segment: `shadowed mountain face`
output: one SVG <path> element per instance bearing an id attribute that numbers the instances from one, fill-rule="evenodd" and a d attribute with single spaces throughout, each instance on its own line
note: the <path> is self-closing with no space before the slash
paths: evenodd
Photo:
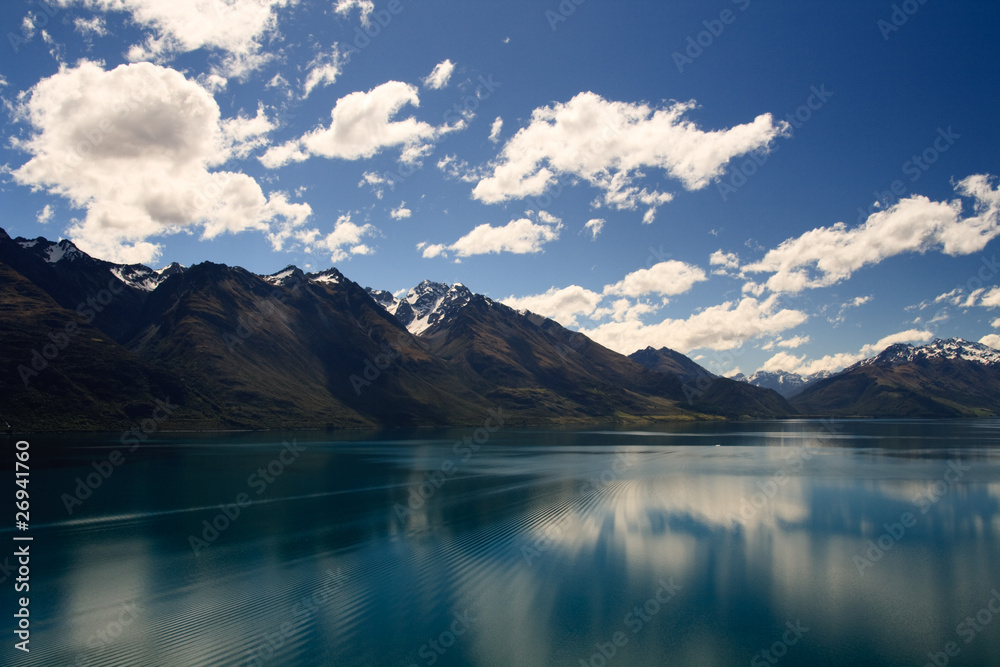
<path id="1" fill-rule="evenodd" d="M 148 418 L 162 402 L 175 406 L 156 428 L 231 428 L 330 427 L 480 424 L 495 407 L 504 409 L 508 423 L 636 422 L 662 419 L 789 415 L 793 409 L 777 394 L 708 374 L 691 360 L 668 350 L 657 351 L 659 365 L 652 368 L 604 347 L 545 318 L 516 311 L 460 286 L 423 281 L 403 299 L 362 288 L 334 269 L 308 275 L 292 266 L 268 277 L 209 262 L 187 268 L 174 264 L 158 272 L 142 265 L 124 266 L 91 258 L 67 241 L 12 239 L 0 229 L 0 307 L 4 308 L 1 388 L 5 394 L 4 417 L 20 429 L 128 428 Z"/>
<path id="2" fill-rule="evenodd" d="M 1000 416 L 1000 352 L 982 344 L 956 339 L 938 340 L 921 347 L 903 344 L 892 345 L 875 357 L 862 361 L 834 376 L 814 383 L 792 399 L 792 404 L 804 413 L 843 416 L 906 417 Z"/>
<path id="3" fill-rule="evenodd" d="M 557 414 L 560 421 L 590 421 L 594 419 L 628 421 L 660 417 L 673 419 L 693 416 L 784 416 L 795 412 L 778 394 L 714 377 L 690 359 L 665 348 L 658 353 L 673 364 L 650 368 L 634 359 L 601 346 L 581 334 L 569 331 L 554 321 L 529 312 L 519 312 L 481 295 L 472 295 L 463 285 L 450 286 L 425 282 L 413 289 L 396 307 L 413 300 L 419 305 L 420 295 L 433 294 L 434 308 L 420 310 L 423 323 L 411 319 L 410 330 L 416 327 L 431 353 L 452 365 L 470 387 L 494 401 L 525 413 L 529 419 L 542 419 L 547 414 Z M 394 302 L 380 300 L 390 310 Z"/>
<path id="4" fill-rule="evenodd" d="M 652 370 L 676 375 L 686 381 L 695 380 L 704 376 L 716 377 L 704 368 L 686 356 L 680 353 L 665 347 L 658 349 L 648 347 L 630 354 L 629 358 Z"/>

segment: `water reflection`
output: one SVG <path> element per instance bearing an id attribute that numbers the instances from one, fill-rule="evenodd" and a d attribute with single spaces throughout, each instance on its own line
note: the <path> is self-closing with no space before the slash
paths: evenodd
<path id="1" fill-rule="evenodd" d="M 651 431 L 501 431 L 475 451 L 455 447 L 466 432 L 368 433 L 332 440 L 326 433 L 171 439 L 136 453 L 69 516 L 61 497 L 115 442 L 89 439 L 74 447 L 38 440 L 33 449 L 51 448 L 35 478 L 39 523 L 32 562 L 33 650 L 27 665 L 389 665 L 770 664 L 761 650 L 789 665 L 924 664 L 950 640 L 960 646 L 963 664 L 989 664 L 1000 652 L 1000 623 L 986 626 L 967 643 L 956 626 L 985 605 L 1000 581 L 1000 430 L 998 422 L 839 422 L 840 429 L 814 421 L 671 425 Z M 306 450 L 258 495 L 247 479 L 280 452 L 281 440 L 296 437 Z M 242 492 L 254 500 L 196 555 L 189 540 Z M 137 609 L 127 624 L 122 610 L 131 603 Z"/>

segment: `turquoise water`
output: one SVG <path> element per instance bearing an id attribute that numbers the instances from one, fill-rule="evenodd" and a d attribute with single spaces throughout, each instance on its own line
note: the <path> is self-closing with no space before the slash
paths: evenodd
<path id="1" fill-rule="evenodd" d="M 167 434 L 132 452 L 119 436 L 31 436 L 31 522 L 29 531 L 0 530 L 0 544 L 30 535 L 30 654 L 15 651 L 13 575 L 0 585 L 4 635 L 0 663 L 23 665 L 835 665 L 997 665 L 1000 659 L 1000 421 L 806 421 L 676 425 L 628 430 L 476 430 L 329 433 Z M 5 477 L 13 478 L 13 440 L 6 442 Z"/>

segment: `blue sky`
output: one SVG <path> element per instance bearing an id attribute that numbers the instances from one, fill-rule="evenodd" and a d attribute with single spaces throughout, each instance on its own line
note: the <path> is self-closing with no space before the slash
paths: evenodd
<path id="1" fill-rule="evenodd" d="M 248 0 L 231 6 L 224 0 L 54 0 L 50 3 L 15 1 L 0 7 L 0 93 L 7 113 L 0 190 L 5 229 L 13 235 L 70 238 L 96 257 L 149 264 L 223 262 L 267 274 L 293 263 L 309 271 L 335 265 L 359 284 L 402 292 L 424 279 L 464 283 L 475 291 L 552 317 L 625 354 L 646 346 L 678 348 L 716 372 L 837 369 L 894 342 L 956 336 L 1000 346 L 1000 269 L 993 264 L 1000 227 L 998 91 L 1000 80 L 1000 7 L 993 1 L 800 3 L 789 0 L 460 2 L 447 0 Z"/>

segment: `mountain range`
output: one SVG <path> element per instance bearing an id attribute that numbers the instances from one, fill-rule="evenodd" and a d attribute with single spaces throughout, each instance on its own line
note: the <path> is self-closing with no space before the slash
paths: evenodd
<path id="1" fill-rule="evenodd" d="M 804 376 L 793 372 L 783 371 L 769 371 L 759 370 L 748 377 L 740 372 L 730 377 L 735 380 L 746 382 L 755 386 L 772 389 L 786 398 L 790 398 L 801 392 L 809 385 L 819 380 L 824 379 L 833 375 L 827 370 Z"/>
<path id="2" fill-rule="evenodd" d="M 157 429 L 337 428 L 391 426 L 478 425 L 500 409 L 506 424 L 635 423 L 684 419 L 782 418 L 796 415 L 939 416 L 1000 414 L 1000 352 L 966 341 L 938 341 L 924 348 L 893 346 L 880 355 L 827 378 L 767 377 L 759 373 L 745 381 L 716 376 L 676 350 L 646 348 L 626 357 L 537 314 L 511 308 L 462 286 L 423 281 L 400 299 L 385 291 L 359 286 L 335 268 L 308 274 L 293 266 L 266 276 L 212 262 L 154 270 L 142 265 L 120 265 L 90 257 L 68 241 L 13 238 L 0 229 L 0 389 L 4 397 L 0 416 L 18 430 L 74 430 L 123 428 L 144 434 Z"/>

